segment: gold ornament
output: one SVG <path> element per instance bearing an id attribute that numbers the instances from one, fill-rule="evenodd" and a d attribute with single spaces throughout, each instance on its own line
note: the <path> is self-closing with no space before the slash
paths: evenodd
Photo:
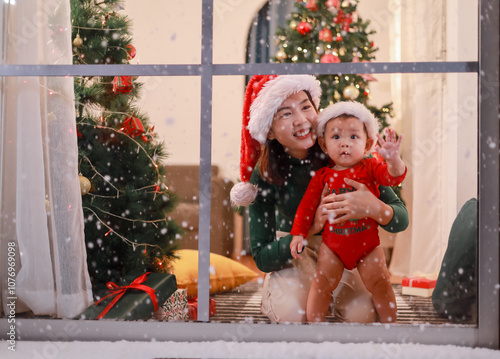
<path id="1" fill-rule="evenodd" d="M 357 88 L 352 84 L 351 84 L 343 89 L 343 96 L 347 99 L 351 100 L 355 100 L 359 95 L 359 89 Z"/>
<path id="2" fill-rule="evenodd" d="M 295 20 L 291 20 L 289 25 L 291 29 L 296 29 L 297 25 L 297 22 Z"/>
<path id="3" fill-rule="evenodd" d="M 79 175 L 80 187 L 81 191 L 81 195 L 85 195 L 88 194 L 91 188 L 91 184 L 90 180 L 85 177 L 81 175 Z"/>
<path id="4" fill-rule="evenodd" d="M 338 91 L 335 91 L 334 94 L 334 98 L 337 102 L 338 101 L 341 99 L 341 95 L 340 94 Z"/>
<path id="5" fill-rule="evenodd" d="M 79 47 L 83 46 L 83 41 L 80 36 L 81 35 L 77 34 L 75 39 L 73 41 L 73 45 L 77 47 Z"/>
<path id="6" fill-rule="evenodd" d="M 286 58 L 287 56 L 285 52 L 282 49 L 280 50 L 276 53 L 276 57 L 278 60 L 282 60 Z"/>

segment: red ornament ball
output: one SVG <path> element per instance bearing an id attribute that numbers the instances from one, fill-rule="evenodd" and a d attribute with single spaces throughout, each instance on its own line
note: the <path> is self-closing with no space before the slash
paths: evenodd
<path id="1" fill-rule="evenodd" d="M 317 0 L 309 0 L 307 4 L 306 3 L 306 8 L 311 11 L 317 11 L 318 9 Z"/>
<path id="2" fill-rule="evenodd" d="M 298 32 L 302 35 L 306 35 L 307 34 L 311 31 L 312 27 L 312 26 L 309 22 L 303 21 L 299 23 L 296 28 Z"/>
<path id="3" fill-rule="evenodd" d="M 332 9 L 338 9 L 340 6 L 340 0 L 327 0 L 325 5 L 326 5 L 327 8 Z"/>
<path id="4" fill-rule="evenodd" d="M 320 60 L 321 63 L 340 63 L 341 61 L 339 57 L 331 53 L 327 53 L 322 56 Z"/>
<path id="5" fill-rule="evenodd" d="M 327 42 L 331 42 L 333 38 L 332 33 L 328 28 L 323 28 L 319 33 L 319 40 Z"/>

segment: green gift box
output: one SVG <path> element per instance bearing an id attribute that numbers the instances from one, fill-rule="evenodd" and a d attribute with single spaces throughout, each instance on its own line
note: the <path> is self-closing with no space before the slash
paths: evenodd
<path id="1" fill-rule="evenodd" d="M 88 307 L 77 319 L 99 319 L 136 320 L 150 320 L 154 313 L 177 289 L 176 279 L 174 275 L 166 273 L 146 273 L 138 276 L 127 275 L 120 281 L 120 285 L 110 282 L 107 283 L 109 290 L 106 296 L 104 296 L 97 302 Z"/>

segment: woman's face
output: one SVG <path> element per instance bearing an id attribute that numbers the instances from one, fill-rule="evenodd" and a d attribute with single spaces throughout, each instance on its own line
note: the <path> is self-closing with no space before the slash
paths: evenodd
<path id="1" fill-rule="evenodd" d="M 306 157 L 309 148 L 313 146 L 316 140 L 316 135 L 315 131 L 317 123 L 317 114 L 313 105 L 304 91 L 301 91 L 288 97 L 281 105 L 278 109 L 274 117 L 272 125 L 268 135 L 268 138 L 277 140 L 285 149 L 290 156 L 301 159 Z"/>

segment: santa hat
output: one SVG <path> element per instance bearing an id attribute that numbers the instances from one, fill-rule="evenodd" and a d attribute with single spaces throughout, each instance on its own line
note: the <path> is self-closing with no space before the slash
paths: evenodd
<path id="1" fill-rule="evenodd" d="M 326 125 L 329 120 L 336 118 L 342 115 L 347 115 L 355 117 L 362 121 L 365 126 L 368 138 L 374 139 L 373 146 L 369 149 L 369 153 L 377 141 L 376 135 L 379 131 L 379 123 L 375 116 L 361 103 L 354 101 L 346 101 L 342 102 L 338 102 L 327 107 L 319 114 L 318 119 L 317 133 L 319 137 L 323 137 Z"/>
<path id="2" fill-rule="evenodd" d="M 231 191 L 231 200 L 234 205 L 247 206 L 253 202 L 257 194 L 257 188 L 248 182 L 260 156 L 261 146 L 265 144 L 275 115 L 279 107 L 289 96 L 304 90 L 309 92 L 316 108 L 318 108 L 321 95 L 321 89 L 319 81 L 313 75 L 255 75 L 249 82 L 246 90 L 243 108 L 243 115 L 241 141 L 240 168 L 241 183 L 234 186 Z"/>

